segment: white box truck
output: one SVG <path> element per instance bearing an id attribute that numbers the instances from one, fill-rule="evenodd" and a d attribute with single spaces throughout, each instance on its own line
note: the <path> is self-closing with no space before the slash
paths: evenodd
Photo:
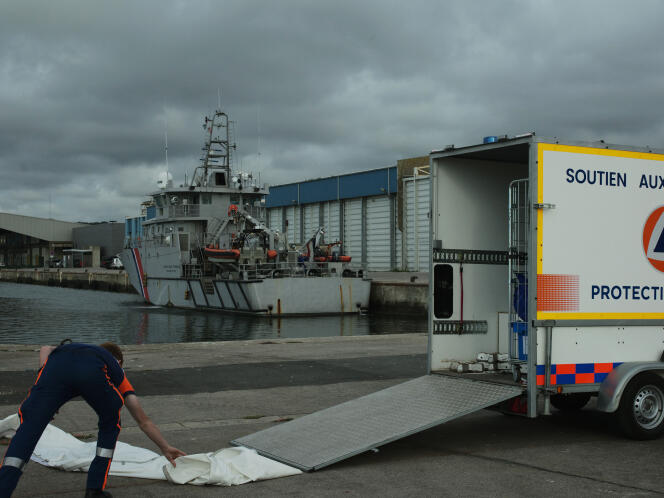
<path id="1" fill-rule="evenodd" d="M 509 355 L 515 381 L 524 384 L 529 418 L 549 411 L 549 402 L 562 409 L 580 408 L 595 394 L 599 411 L 616 412 L 624 431 L 635 438 L 652 438 L 664 431 L 664 365 L 661 361 L 664 344 L 664 154 L 652 150 L 595 143 L 562 143 L 529 135 L 514 139 L 490 139 L 480 145 L 431 153 L 432 201 L 432 246 L 429 367 L 431 372 L 442 371 L 451 361 L 471 361 L 481 351 L 501 350 Z M 499 320 L 503 312 L 508 320 Z"/>
<path id="2" fill-rule="evenodd" d="M 627 435 L 640 439 L 655 438 L 664 428 L 664 152 L 596 143 L 563 143 L 528 134 L 510 139 L 490 137 L 483 144 L 460 148 L 449 147 L 430 153 L 431 197 L 431 238 L 428 362 L 427 375 L 232 441 L 304 470 L 315 470 L 349 457 L 484 408 L 495 407 L 529 417 L 550 413 L 550 405 L 565 410 L 580 409 L 595 395 L 599 411 L 615 412 Z"/>

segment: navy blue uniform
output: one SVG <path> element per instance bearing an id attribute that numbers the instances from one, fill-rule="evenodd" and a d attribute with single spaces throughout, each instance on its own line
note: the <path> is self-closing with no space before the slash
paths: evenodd
<path id="1" fill-rule="evenodd" d="M 19 409 L 20 425 L 7 450 L 0 469 L 0 498 L 9 497 L 18 483 L 23 468 L 28 461 L 42 433 L 57 411 L 64 403 L 79 395 L 94 409 L 99 418 L 99 428 L 96 455 L 88 471 L 87 488 L 104 489 L 117 439 L 121 429 L 120 412 L 124 404 L 124 397 L 135 392 L 119 363 L 106 349 L 92 345 L 73 343 L 60 346 L 51 353 L 39 373 L 36 381 Z"/>

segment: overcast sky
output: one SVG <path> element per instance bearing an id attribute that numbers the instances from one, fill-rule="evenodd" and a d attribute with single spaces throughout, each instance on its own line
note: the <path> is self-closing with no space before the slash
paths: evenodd
<path id="1" fill-rule="evenodd" d="M 3 0 L 0 4 L 0 211 L 72 221 L 122 220 L 139 214 L 139 204 L 165 173 L 164 132 L 167 122 L 170 171 L 178 185 L 197 165 L 203 138 L 202 117 L 216 108 L 219 90 L 223 108 L 236 123 L 237 168 L 261 174 L 261 181 L 272 185 L 394 165 L 398 159 L 424 155 L 447 144 L 468 145 L 481 142 L 482 136 L 534 131 L 539 135 L 664 148 L 664 1 L 590 1 L 310 0 L 123 1 Z"/>

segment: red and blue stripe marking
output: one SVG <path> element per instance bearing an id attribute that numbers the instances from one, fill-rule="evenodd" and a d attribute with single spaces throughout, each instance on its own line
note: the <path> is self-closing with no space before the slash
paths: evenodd
<path id="1" fill-rule="evenodd" d="M 144 279 L 144 274 L 139 249 L 137 248 L 132 248 L 132 252 L 133 258 L 139 281 L 141 292 L 144 299 L 148 302 L 150 302 L 149 295 L 147 287 L 147 283 Z"/>
<path id="2" fill-rule="evenodd" d="M 611 363 L 591 363 L 569 364 L 551 364 L 551 380 L 550 385 L 579 384 L 591 384 L 600 383 L 605 379 L 609 372 L 623 362 L 615 362 Z M 537 386 L 545 386 L 545 365 L 536 365 Z"/>

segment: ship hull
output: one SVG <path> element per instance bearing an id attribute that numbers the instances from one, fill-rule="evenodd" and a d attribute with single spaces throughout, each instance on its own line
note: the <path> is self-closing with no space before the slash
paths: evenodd
<path id="1" fill-rule="evenodd" d="M 357 277 L 325 276 L 268 278 L 257 280 L 232 280 L 207 277 L 197 278 L 185 278 L 173 276 L 150 276 L 159 274 L 153 257 L 136 248 L 125 250 L 122 258 L 131 283 L 146 301 L 154 305 L 193 309 L 215 310 L 225 312 L 236 312 L 272 316 L 313 315 L 356 313 L 369 307 L 371 280 Z M 172 270 L 175 266 L 166 253 L 158 256 L 159 260 Z"/>

